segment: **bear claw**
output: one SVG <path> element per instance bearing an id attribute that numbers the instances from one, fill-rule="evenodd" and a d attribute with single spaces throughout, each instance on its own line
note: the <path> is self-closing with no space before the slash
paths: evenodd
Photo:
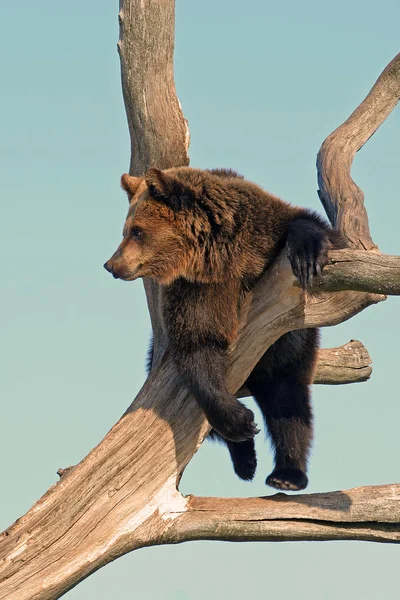
<path id="1" fill-rule="evenodd" d="M 308 483 L 308 479 L 305 473 L 299 469 L 287 468 L 275 469 L 266 479 L 266 484 L 280 490 L 299 491 L 305 489 Z"/>
<path id="2" fill-rule="evenodd" d="M 235 463 L 234 466 L 234 470 L 237 476 L 241 479 L 245 481 L 252 481 L 254 477 L 256 471 L 257 463 L 255 459 L 253 460 L 248 460 L 247 462 Z"/>
<path id="3" fill-rule="evenodd" d="M 218 432 L 219 434 L 227 440 L 234 442 L 244 442 L 252 438 L 260 432 L 260 429 L 257 428 L 256 423 L 253 421 L 249 423 L 236 423 L 234 424 L 230 423 L 229 425 L 225 424 L 221 427 L 217 427 L 214 423 L 214 427 Z"/>
<path id="4" fill-rule="evenodd" d="M 234 408 L 229 411 L 231 412 L 220 412 L 206 415 L 213 428 L 225 439 L 234 442 L 244 442 L 251 439 L 260 432 L 254 420 L 254 415 L 252 411 L 239 402 L 236 402 Z"/>

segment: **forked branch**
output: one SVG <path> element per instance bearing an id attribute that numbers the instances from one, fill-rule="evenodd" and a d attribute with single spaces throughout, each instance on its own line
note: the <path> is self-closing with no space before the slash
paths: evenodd
<path id="1" fill-rule="evenodd" d="M 377 541 L 397 541 L 399 487 L 395 486 L 288 499 L 284 496 L 253 500 L 185 499 L 177 489 L 177 480 L 208 432 L 208 426 L 196 403 L 181 386 L 165 347 L 165 339 L 158 312 L 158 287 L 150 282 L 145 283 L 155 339 L 155 362 L 148 379 L 132 405 L 96 448 L 45 494 L 31 510 L 4 532 L 0 544 L 0 600 L 54 600 L 99 568 L 123 554 L 142 546 L 196 539 L 217 539 L 217 524 L 222 523 L 221 539 L 357 539 L 373 539 Z M 175 92 L 173 80 L 174 0 L 120 0 L 121 39 L 119 45 L 124 96 L 132 142 L 131 174 L 142 174 L 150 165 L 163 168 L 188 164 L 188 132 Z M 383 299 L 381 295 L 360 291 L 328 292 L 307 296 L 297 287 L 286 257 L 282 254 L 256 289 L 237 347 L 233 354 L 227 380 L 230 390 L 238 390 L 266 348 L 285 332 L 296 328 L 332 325 L 349 318 L 364 308 Z M 356 134 L 351 124 L 331 135 L 321 149 L 321 194 L 326 207 L 355 248 L 373 249 L 363 204 L 351 181 L 341 182 L 341 168 L 350 168 Z M 353 114 L 357 129 L 367 122 L 382 121 L 397 94 L 398 62 L 397 57 L 386 70 L 372 102 Z M 366 128 L 362 144 L 373 131 Z M 345 155 L 347 163 L 335 162 Z M 385 110 L 380 108 L 380 98 L 384 100 Z"/>

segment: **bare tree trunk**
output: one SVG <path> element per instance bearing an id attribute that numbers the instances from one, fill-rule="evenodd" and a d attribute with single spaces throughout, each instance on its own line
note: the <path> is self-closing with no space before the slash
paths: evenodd
<path id="1" fill-rule="evenodd" d="M 173 74 L 174 33 L 175 21 L 175 0 L 163 0 L 155 2 L 148 0 L 130 2 L 120 0 L 119 22 L 120 26 L 120 38 L 118 45 L 121 64 L 122 87 L 131 140 L 130 175 L 142 176 L 151 165 L 163 169 L 175 166 L 187 166 L 189 162 L 188 152 L 190 137 L 187 122 L 184 118 L 176 93 Z M 154 340 L 153 363 L 158 361 L 165 346 L 165 340 L 158 313 L 158 283 L 146 278 L 144 282 L 151 320 Z"/>
<path id="2" fill-rule="evenodd" d="M 265 499 L 227 499 L 183 497 L 177 489 L 181 473 L 201 443 L 208 430 L 208 425 L 195 402 L 181 386 L 166 349 L 157 311 L 158 287 L 146 281 L 147 296 L 155 335 L 156 355 L 150 375 L 131 407 L 106 436 L 81 463 L 71 469 L 22 517 L 2 534 L 0 545 L 0 600 L 52 600 L 59 597 L 96 570 L 119 556 L 142 546 L 199 539 L 273 540 L 280 539 L 362 539 L 374 541 L 398 541 L 400 485 L 385 486 L 319 495 L 301 495 L 290 499 L 281 494 Z M 131 173 L 140 174 L 150 165 L 162 167 L 187 164 L 188 133 L 175 92 L 173 78 L 174 0 L 120 0 L 121 39 L 119 47 L 124 95 L 132 142 Z M 358 265 L 348 280 L 350 288 L 367 291 L 341 291 L 308 296 L 297 287 L 286 256 L 282 255 L 265 276 L 255 291 L 228 374 L 228 387 L 234 391 L 239 389 L 265 349 L 286 331 L 303 327 L 333 325 L 349 318 L 367 306 L 382 300 L 384 296 L 368 293 L 381 288 L 375 279 L 371 288 L 360 282 Z M 332 220 L 336 218 L 355 248 L 372 248 L 365 211 L 359 198 L 335 196 L 336 186 L 343 190 L 341 171 L 350 173 L 351 159 L 331 179 L 330 170 L 335 168 L 335 147 L 345 148 L 361 145 L 356 133 L 347 127 L 324 143 L 320 159 L 323 171 L 321 194 Z M 366 113 L 357 113 L 364 125 L 362 140 L 367 140 L 388 112 L 380 110 L 380 98 L 398 98 L 398 56 L 384 77 Z M 368 370 L 370 359 L 358 345 L 359 362 Z M 373 264 L 378 254 L 364 252 L 362 261 L 368 265 Z M 317 285 L 324 291 L 325 274 Z"/>

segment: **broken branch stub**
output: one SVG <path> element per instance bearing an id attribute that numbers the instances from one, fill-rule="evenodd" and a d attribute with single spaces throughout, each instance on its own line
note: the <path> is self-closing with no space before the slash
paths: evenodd
<path id="1" fill-rule="evenodd" d="M 352 340 L 346 344 L 336 348 L 326 348 L 318 350 L 317 363 L 314 378 L 314 384 L 337 385 L 354 383 L 367 381 L 370 377 L 372 372 L 371 359 L 368 352 L 362 343 L 356 340 Z M 251 395 L 248 389 L 243 385 L 235 395 L 239 398 L 247 397 Z"/>

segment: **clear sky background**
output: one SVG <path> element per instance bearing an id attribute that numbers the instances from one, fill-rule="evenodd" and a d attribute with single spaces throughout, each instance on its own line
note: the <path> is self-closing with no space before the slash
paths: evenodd
<path id="1" fill-rule="evenodd" d="M 57 480 L 56 469 L 77 463 L 104 435 L 125 410 L 143 383 L 145 357 L 150 330 L 142 283 L 114 281 L 101 266 L 119 243 L 127 203 L 118 179 L 129 166 L 129 139 L 121 91 L 118 55 L 117 1 L 0 2 L 0 148 L 1 340 L 0 531 L 25 512 Z M 196 167 L 230 166 L 286 200 L 320 210 L 316 190 L 315 156 L 323 140 L 361 101 L 385 66 L 399 50 L 400 3 L 396 0 L 272 1 L 204 0 L 200 2 L 177 0 L 175 75 L 178 93 L 192 133 L 191 162 Z M 263 598 L 274 596 L 312 600 L 344 598 L 399 599 L 397 546 L 350 542 L 238 544 L 198 542 L 178 546 L 146 549 L 130 554 L 101 570 L 66 595 L 67 600 L 104 600 L 108 599 L 179 600 Z M 330 346 L 361 338 L 373 357 L 374 373 L 369 383 L 338 387 L 314 386 L 316 437 L 310 467 L 310 493 L 400 481 L 400 414 L 398 380 L 399 299 L 391 298 L 338 327 L 323 331 L 323 345 Z M 399 221 L 400 113 L 398 108 L 356 157 L 352 174 L 365 193 L 373 239 L 385 253 L 400 254 Z M 201 495 L 252 496 L 272 493 L 263 483 L 273 463 L 261 433 L 257 439 L 260 460 L 256 480 L 248 485 L 235 478 L 225 449 L 205 443 L 186 470 L 181 486 L 183 492 Z"/>

